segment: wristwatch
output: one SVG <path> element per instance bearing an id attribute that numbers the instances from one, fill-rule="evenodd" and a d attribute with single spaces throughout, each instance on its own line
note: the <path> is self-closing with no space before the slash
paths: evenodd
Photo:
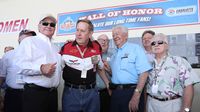
<path id="1" fill-rule="evenodd" d="M 135 91 L 136 92 L 141 93 L 142 91 L 136 88 Z"/>
<path id="2" fill-rule="evenodd" d="M 184 108 L 184 111 L 186 112 L 190 112 L 190 109 L 188 108 Z"/>

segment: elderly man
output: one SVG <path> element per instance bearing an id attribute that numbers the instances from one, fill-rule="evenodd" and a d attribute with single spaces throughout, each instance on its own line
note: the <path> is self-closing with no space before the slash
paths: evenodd
<path id="1" fill-rule="evenodd" d="M 167 36 L 163 34 L 156 34 L 152 39 L 151 41 L 152 51 L 155 55 L 155 59 L 153 65 L 153 69 L 150 73 L 148 82 L 147 87 L 148 98 L 147 103 L 147 111 L 150 112 L 187 112 L 191 111 L 192 102 L 194 91 L 193 85 L 199 82 L 200 82 L 200 81 L 199 77 L 195 73 L 188 62 L 184 59 L 181 57 L 177 56 L 173 56 L 168 53 L 169 47 L 168 43 Z"/>
<path id="2" fill-rule="evenodd" d="M 6 85 L 7 85 L 5 93 L 4 108 L 5 112 L 22 112 L 22 100 L 23 88 L 24 84 L 22 83 L 20 78 L 21 76 L 21 74 L 18 74 L 19 69 L 16 65 L 14 61 L 15 55 L 16 50 L 12 50 L 10 51 L 5 53 L 5 54 L 2 59 L 2 64 L 3 64 L 1 75 L 0 77 L 4 77 L 2 78 L 6 79 Z M 35 36 L 37 34 L 33 31 L 27 30 L 23 30 L 19 33 L 19 37 L 18 39 L 19 45 L 23 39 L 31 36 Z"/>
<path id="3" fill-rule="evenodd" d="M 100 75 L 97 75 L 96 78 L 96 85 L 99 92 L 100 100 L 100 112 L 109 112 L 110 110 L 110 98 L 109 91 L 110 93 L 109 86 L 109 85 L 111 74 L 108 73 L 110 72 L 106 72 L 106 77 L 103 81 L 102 79 Z M 109 51 L 108 53 L 109 43 L 109 39 L 107 35 L 105 34 L 101 34 L 103 35 L 98 36 L 97 40 L 101 46 L 102 50 L 102 58 L 103 62 L 110 62 L 111 53 Z M 106 81 L 105 83 L 104 81 L 105 79 Z"/>
<path id="4" fill-rule="evenodd" d="M 56 19 L 51 15 L 46 15 L 42 17 L 41 18 L 38 25 L 38 27 L 39 33 L 35 36 L 31 38 L 28 38 L 22 41 L 16 53 L 16 63 L 20 68 L 20 69 L 19 73 L 23 75 L 22 80 L 25 84 L 24 86 L 23 103 L 23 112 L 57 112 L 58 108 L 57 87 L 58 87 L 61 74 L 61 57 L 59 53 L 59 49 L 52 43 L 52 37 L 54 34 L 56 26 Z"/>
<path id="5" fill-rule="evenodd" d="M 144 101 L 139 99 L 143 99 L 143 95 L 141 95 L 144 86 L 147 78 L 148 76 L 148 71 L 152 69 L 148 61 L 144 51 L 141 47 L 135 44 L 130 44 L 132 43 L 127 42 L 128 36 L 128 30 L 126 27 L 122 26 L 114 26 L 112 30 L 112 34 L 114 42 L 116 46 L 117 47 L 112 56 L 110 62 L 110 66 L 112 71 L 112 75 L 110 87 L 112 89 L 111 102 L 111 112 L 127 112 L 136 111 L 143 112 L 144 104 L 143 106 Z M 139 110 L 138 108 L 139 105 Z"/>

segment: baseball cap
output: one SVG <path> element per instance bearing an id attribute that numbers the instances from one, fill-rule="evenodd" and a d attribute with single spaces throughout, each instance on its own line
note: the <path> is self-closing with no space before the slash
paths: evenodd
<path id="1" fill-rule="evenodd" d="M 40 22 L 47 18 L 51 19 L 54 23 L 56 23 L 56 19 L 53 15 L 49 14 L 42 14 L 39 19 L 39 23 Z"/>
<path id="2" fill-rule="evenodd" d="M 32 36 L 36 36 L 36 35 L 35 31 L 24 29 L 20 31 L 19 36 L 28 34 L 32 34 Z"/>

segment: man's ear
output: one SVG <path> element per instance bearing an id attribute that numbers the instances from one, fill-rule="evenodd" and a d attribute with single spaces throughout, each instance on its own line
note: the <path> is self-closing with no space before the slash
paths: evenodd
<path id="1" fill-rule="evenodd" d="M 92 34 L 93 36 L 93 31 L 90 31 L 89 38 L 92 40 L 94 40 Z"/>

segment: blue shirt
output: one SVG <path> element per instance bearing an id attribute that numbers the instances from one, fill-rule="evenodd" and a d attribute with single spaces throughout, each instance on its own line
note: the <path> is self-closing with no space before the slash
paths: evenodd
<path id="1" fill-rule="evenodd" d="M 112 72 L 112 77 L 111 79 L 112 83 L 119 84 L 137 84 L 138 80 L 139 77 L 141 73 L 151 70 L 152 68 L 149 63 L 145 53 L 143 49 L 138 45 L 126 42 L 121 48 L 117 48 L 114 52 L 111 58 L 110 64 Z"/>
<path id="2" fill-rule="evenodd" d="M 101 78 L 97 72 L 96 79 L 96 85 L 97 89 L 102 89 L 106 88 L 106 86 L 104 82 Z M 110 62 L 111 54 L 110 52 L 105 52 L 107 53 L 103 53 L 102 56 L 102 60 L 105 61 Z M 109 80 L 110 80 L 110 76 L 106 71 L 106 74 Z"/>

